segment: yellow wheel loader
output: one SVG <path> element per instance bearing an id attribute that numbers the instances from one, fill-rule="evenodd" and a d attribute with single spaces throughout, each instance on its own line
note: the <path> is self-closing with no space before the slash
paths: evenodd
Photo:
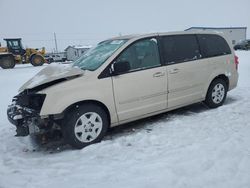
<path id="1" fill-rule="evenodd" d="M 46 62 L 44 57 L 45 53 L 45 49 L 44 46 L 41 50 L 35 49 L 30 48 L 24 49 L 21 42 L 21 38 L 13 38 L 11 39 L 3 39 L 6 41 L 7 45 L 6 47 L 1 47 L 0 45 L 0 67 L 4 68 L 2 69 L 7 69 L 14 68 L 17 62 L 18 63 L 30 63 L 34 66 L 40 66 L 44 64 Z"/>

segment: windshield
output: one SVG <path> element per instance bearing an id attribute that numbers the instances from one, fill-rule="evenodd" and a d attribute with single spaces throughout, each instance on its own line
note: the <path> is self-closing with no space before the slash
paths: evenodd
<path id="1" fill-rule="evenodd" d="M 127 40 L 109 40 L 100 43 L 95 47 L 91 49 L 86 52 L 78 59 L 73 63 L 73 66 L 76 66 L 82 69 L 87 70 L 93 71 L 100 67 L 110 56 L 124 44 Z"/>
<path id="2" fill-rule="evenodd" d="M 20 49 L 21 45 L 20 46 L 19 41 L 15 40 L 10 40 L 12 41 L 8 41 L 8 44 L 11 49 Z"/>

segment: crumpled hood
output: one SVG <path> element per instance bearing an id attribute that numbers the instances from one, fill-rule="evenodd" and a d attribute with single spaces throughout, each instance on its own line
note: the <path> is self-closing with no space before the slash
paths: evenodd
<path id="1" fill-rule="evenodd" d="M 52 64 L 43 69 L 37 74 L 25 83 L 19 90 L 20 93 L 26 89 L 31 89 L 44 84 L 57 80 L 64 78 L 69 78 L 74 76 L 83 75 L 85 71 L 77 67 L 72 67 L 72 65 L 70 64 L 65 65 L 61 64 Z"/>

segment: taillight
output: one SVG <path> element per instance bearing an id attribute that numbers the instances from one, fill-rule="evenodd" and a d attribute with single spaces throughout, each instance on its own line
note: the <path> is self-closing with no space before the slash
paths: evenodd
<path id="1" fill-rule="evenodd" d="M 239 59 L 238 56 L 235 55 L 235 62 L 236 70 L 238 70 Z"/>

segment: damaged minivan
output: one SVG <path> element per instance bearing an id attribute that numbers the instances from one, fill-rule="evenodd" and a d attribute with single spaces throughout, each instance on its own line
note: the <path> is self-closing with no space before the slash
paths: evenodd
<path id="1" fill-rule="evenodd" d="M 82 148 L 90 144 L 101 141 L 109 128 L 115 126 L 168 111 L 198 102 L 204 102 L 209 108 L 216 108 L 223 104 L 229 91 L 236 87 L 238 79 L 238 60 L 231 45 L 223 35 L 217 33 L 199 32 L 190 32 L 160 33 L 117 37 L 103 41 L 88 51 L 81 57 L 70 65 L 49 65 L 32 78 L 21 87 L 18 95 L 13 98 L 12 103 L 8 108 L 7 113 L 9 121 L 16 126 L 16 136 L 45 135 L 54 131 L 59 131 L 66 142 L 75 148 Z"/>

